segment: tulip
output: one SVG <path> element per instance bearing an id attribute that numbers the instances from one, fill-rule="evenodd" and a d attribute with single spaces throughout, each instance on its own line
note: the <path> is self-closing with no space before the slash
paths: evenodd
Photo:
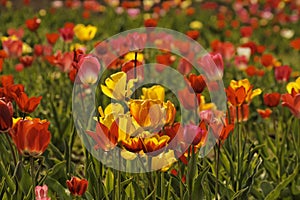
<path id="1" fill-rule="evenodd" d="M 36 200 L 50 200 L 52 199 L 48 197 L 48 186 L 46 185 L 42 185 L 44 186 L 36 186 L 35 189 L 35 194 Z"/>
<path id="2" fill-rule="evenodd" d="M 32 65 L 33 61 L 33 57 L 28 55 L 24 56 L 23 56 L 19 58 L 19 60 L 23 65 L 24 67 L 28 67 Z"/>
<path id="3" fill-rule="evenodd" d="M 251 85 L 248 79 L 244 79 L 238 81 L 232 80 L 230 83 L 230 85 L 226 90 L 227 97 L 230 104 L 234 106 L 240 106 L 244 103 L 248 103 L 249 102 L 256 96 L 260 94 L 261 94 L 261 89 L 257 89 L 253 90 L 253 85 Z"/>
<path id="4" fill-rule="evenodd" d="M 165 91 L 164 87 L 163 87 L 159 85 L 155 85 L 150 88 L 142 88 L 142 90 L 143 96 L 141 97 L 144 101 L 145 99 L 160 100 L 162 102 L 164 101 L 165 95 Z"/>
<path id="5" fill-rule="evenodd" d="M 2 40 L 2 44 L 3 48 L 10 58 L 11 57 L 20 57 L 22 54 L 22 45 L 23 45 L 22 41 L 17 39 L 18 40 L 11 39 L 13 38 L 7 38 L 9 39 Z"/>
<path id="6" fill-rule="evenodd" d="M 300 93 L 300 77 L 298 77 L 295 82 L 291 82 L 287 84 L 286 88 L 289 94 L 290 94 L 294 93 L 292 92 L 293 90 L 294 92 L 295 93 Z"/>
<path id="7" fill-rule="evenodd" d="M 173 104 L 169 101 L 165 102 L 167 103 L 162 103 L 162 102 L 158 100 L 147 99 L 145 100 L 132 100 L 129 102 L 129 106 L 130 112 L 133 117 L 140 126 L 147 129 L 150 128 L 156 129 L 162 127 L 163 125 L 172 124 L 174 120 L 175 116 L 176 110 Z"/>
<path id="8" fill-rule="evenodd" d="M 274 73 L 275 71 L 275 79 L 279 82 L 287 82 L 289 80 L 292 70 L 292 68 L 288 67 L 290 66 L 285 65 L 284 66 L 276 67 Z"/>
<path id="9" fill-rule="evenodd" d="M 82 83 L 87 84 L 92 84 L 96 83 L 98 79 L 98 75 L 100 71 L 101 67 L 99 62 L 97 58 L 90 55 L 87 55 L 80 59 L 79 63 L 78 64 L 79 68 L 78 75 Z"/>
<path id="10" fill-rule="evenodd" d="M 261 64 L 266 67 L 271 67 L 273 66 L 273 62 L 274 58 L 273 58 L 272 54 L 263 54 L 261 58 Z"/>
<path id="11" fill-rule="evenodd" d="M 268 108 L 264 110 L 260 109 L 257 109 L 258 114 L 264 119 L 269 118 L 272 113 L 272 110 Z"/>
<path id="12" fill-rule="evenodd" d="M 162 152 L 163 148 L 166 147 L 167 144 L 170 138 L 166 135 L 162 136 L 156 134 L 150 137 L 143 138 L 143 149 L 145 153 L 149 153 L 150 155 L 155 156 Z"/>
<path id="13" fill-rule="evenodd" d="M 46 36 L 48 43 L 53 46 L 55 44 L 59 37 L 59 34 L 57 33 L 47 33 Z"/>
<path id="14" fill-rule="evenodd" d="M 275 93 L 271 93 L 265 94 L 263 98 L 264 98 L 264 104 L 270 107 L 275 107 L 279 104 L 280 100 L 281 94 L 280 94 L 276 92 Z"/>
<path id="15" fill-rule="evenodd" d="M 97 27 L 95 26 L 90 25 L 86 26 L 82 24 L 77 24 L 74 28 L 74 30 L 73 28 L 76 37 L 81 41 L 88 41 L 93 39 L 94 38 L 97 31 Z"/>
<path id="16" fill-rule="evenodd" d="M 8 130 L 12 127 L 13 121 L 12 119 L 13 115 L 13 110 L 12 103 L 10 102 L 6 102 L 2 99 L 0 99 L 0 132 L 4 132 Z"/>
<path id="17" fill-rule="evenodd" d="M 109 79 L 108 77 L 105 81 L 105 85 L 101 85 L 101 89 L 104 94 L 111 98 L 118 100 L 123 100 L 130 97 L 132 93 L 131 88 L 133 88 L 135 80 L 133 79 L 132 79 L 127 82 L 127 76 L 125 72 L 118 72 L 116 73 L 111 75 Z"/>
<path id="18" fill-rule="evenodd" d="M 144 21 L 144 26 L 147 27 L 156 27 L 158 22 L 156 21 L 158 20 L 154 19 L 151 18 Z"/>
<path id="19" fill-rule="evenodd" d="M 72 41 L 74 37 L 74 32 L 73 27 L 62 27 L 64 28 L 60 28 L 59 31 L 60 35 L 62 38 L 64 42 L 68 43 L 72 42 Z"/>
<path id="20" fill-rule="evenodd" d="M 202 93 L 206 86 L 206 84 L 205 80 L 202 75 L 198 75 L 198 76 L 194 74 L 190 74 L 189 77 L 189 81 L 191 84 L 191 86 L 195 92 L 196 93 Z"/>
<path id="21" fill-rule="evenodd" d="M 300 119 L 300 93 L 296 94 L 294 96 L 290 94 L 283 94 L 282 97 L 282 106 L 287 107 L 295 117 Z"/>
<path id="22" fill-rule="evenodd" d="M 41 21 L 39 18 L 35 17 L 34 18 L 26 20 L 26 25 L 29 30 L 33 32 L 34 32 L 39 28 Z"/>
<path id="23" fill-rule="evenodd" d="M 200 66 L 203 68 L 205 76 L 211 79 L 212 78 L 216 80 L 222 79 L 224 67 L 223 59 L 221 54 L 219 53 L 214 54 L 210 53 L 203 56 L 199 61 Z"/>
<path id="24" fill-rule="evenodd" d="M 72 176 L 71 180 L 67 180 L 66 183 L 68 188 L 72 195 L 78 196 L 82 196 L 86 191 L 88 186 L 88 181 L 85 179 L 81 179 L 77 177 Z"/>
<path id="25" fill-rule="evenodd" d="M 43 96 L 35 97 L 28 98 L 27 94 L 25 92 L 21 92 L 16 98 L 15 96 L 15 100 L 20 110 L 24 113 L 32 113 L 36 108 L 39 104 Z"/>
<path id="26" fill-rule="evenodd" d="M 51 136 L 50 132 L 48 128 L 50 124 L 49 122 L 45 120 L 41 120 L 37 118 L 32 119 L 30 118 L 26 118 L 24 119 L 19 119 L 10 131 L 10 133 L 15 144 L 18 150 L 22 155 L 27 156 L 38 156 L 42 154 L 46 149 L 47 148 L 50 141 Z"/>
<path id="27" fill-rule="evenodd" d="M 96 125 L 96 132 L 88 131 L 86 131 L 87 134 L 93 138 L 93 139 L 96 143 L 94 147 L 95 150 L 98 150 L 100 148 L 105 151 L 108 151 L 112 149 L 117 145 L 118 141 L 119 132 L 118 129 L 118 125 L 116 121 L 115 121 L 110 125 L 112 126 L 108 127 L 105 125 L 99 122 Z"/>

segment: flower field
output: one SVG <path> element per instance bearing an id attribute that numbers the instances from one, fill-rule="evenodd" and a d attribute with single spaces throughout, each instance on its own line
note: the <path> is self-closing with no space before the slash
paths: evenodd
<path id="1" fill-rule="evenodd" d="M 14 1 L 0 0 L 0 199 L 6 200 L 33 199 L 39 200 L 54 199 L 118 199 L 182 199 L 186 200 L 205 199 L 300 199 L 300 120 L 300 20 L 300 0 L 226 0 L 202 1 L 181 0 L 109 1 L 84 0 L 48 1 L 24 0 Z"/>

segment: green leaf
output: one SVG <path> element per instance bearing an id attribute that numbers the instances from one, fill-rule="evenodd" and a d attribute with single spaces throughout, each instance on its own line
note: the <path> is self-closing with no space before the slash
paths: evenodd
<path id="1" fill-rule="evenodd" d="M 114 177 L 113 173 L 109 168 L 106 173 L 105 183 L 105 187 L 108 194 L 112 193 L 111 192 L 114 188 Z"/>
<path id="2" fill-rule="evenodd" d="M 8 170 L 6 170 L 2 162 L 0 162 L 0 175 L 1 173 L 4 178 L 5 176 L 6 182 L 8 186 L 11 190 L 11 192 L 14 192 L 16 190 L 16 186 L 14 182 L 8 173 Z"/>
<path id="3" fill-rule="evenodd" d="M 135 199 L 135 190 L 132 183 L 128 184 L 128 185 L 125 190 L 125 192 L 128 197 L 128 198 L 133 199 Z"/>
<path id="4" fill-rule="evenodd" d="M 48 170 L 50 170 L 49 175 L 50 176 L 56 179 L 58 179 L 62 176 L 58 174 L 61 174 L 59 173 L 65 174 L 65 167 L 64 169 L 66 162 L 67 161 L 62 161 L 56 164 L 50 169 Z"/>
<path id="5" fill-rule="evenodd" d="M 153 191 L 147 196 L 146 197 L 144 200 L 149 200 L 155 192 L 155 190 L 151 190 Z"/>
<path id="6" fill-rule="evenodd" d="M 203 183 L 206 176 L 210 168 L 208 165 L 197 177 L 195 180 L 194 186 L 194 190 L 192 192 L 192 199 L 199 199 L 205 196 L 204 194 L 204 190 L 203 187 L 204 189 Z"/>
<path id="7" fill-rule="evenodd" d="M 32 184 L 31 179 L 32 181 L 31 176 L 28 171 L 28 170 L 25 169 L 25 167 L 22 162 L 18 162 L 17 166 L 16 167 L 16 176 L 18 180 L 19 186 L 24 195 L 29 195 L 27 194 L 31 192 L 30 188 Z"/>
<path id="8" fill-rule="evenodd" d="M 279 197 L 282 190 L 287 187 L 288 184 L 292 182 L 298 173 L 299 168 L 297 164 L 297 166 L 295 168 L 294 172 L 287 177 L 278 184 L 274 190 L 269 193 L 265 199 L 267 200 L 271 200 L 276 199 Z"/>
<path id="9" fill-rule="evenodd" d="M 66 192 L 67 189 L 63 186 L 56 180 L 48 176 L 46 180 L 45 179 L 45 183 L 52 192 L 57 194 L 59 197 L 59 199 L 70 200 L 72 199 L 71 196 L 69 196 Z"/>

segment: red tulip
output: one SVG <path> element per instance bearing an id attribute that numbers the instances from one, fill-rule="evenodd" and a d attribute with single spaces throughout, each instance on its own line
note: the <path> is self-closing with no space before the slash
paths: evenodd
<path id="1" fill-rule="evenodd" d="M 265 94 L 263 98 L 264 98 L 264 104 L 270 107 L 275 107 L 279 104 L 280 100 L 281 94 L 280 94 L 276 92 L 275 93 L 271 93 Z"/>
<path id="2" fill-rule="evenodd" d="M 34 45 L 34 54 L 35 56 L 39 56 L 43 55 L 43 49 L 44 49 L 43 45 L 39 44 L 35 44 L 37 45 Z"/>
<path id="3" fill-rule="evenodd" d="M 15 40 L 10 39 L 2 41 L 2 44 L 3 48 L 10 58 L 11 57 L 20 57 L 22 54 L 22 46 L 23 44 L 21 40 Z"/>
<path id="4" fill-rule="evenodd" d="M 284 66 L 276 67 L 274 73 L 275 71 L 275 79 L 279 82 L 287 82 L 289 80 L 292 70 L 292 68 L 288 67 L 290 66 L 285 65 Z"/>
<path id="5" fill-rule="evenodd" d="M 245 26 L 240 28 L 240 33 L 242 37 L 251 37 L 251 36 L 253 32 L 253 30 L 251 26 Z"/>
<path id="6" fill-rule="evenodd" d="M 300 38 L 297 38 L 295 39 L 290 42 L 290 46 L 296 50 L 300 50 Z"/>
<path id="7" fill-rule="evenodd" d="M 64 25 L 66 26 L 60 29 L 59 30 L 60 35 L 63 39 L 65 43 L 66 41 L 67 43 L 72 42 L 72 41 L 74 37 L 74 32 L 73 30 L 74 24 L 73 27 L 69 25 Z"/>
<path id="8" fill-rule="evenodd" d="M 190 30 L 186 32 L 186 35 L 192 39 L 195 40 L 197 40 L 200 34 L 198 30 Z"/>
<path id="9" fill-rule="evenodd" d="M 78 196 L 82 196 L 86 191 L 88 186 L 88 181 L 85 179 L 81 179 L 77 177 L 72 176 L 71 180 L 67 180 L 66 183 L 68 188 L 72 195 Z"/>
<path id="10" fill-rule="evenodd" d="M 139 80 L 143 80 L 144 78 L 144 70 L 143 63 L 137 60 L 138 61 L 132 60 L 131 60 L 127 62 L 122 64 L 122 71 L 126 73 L 127 74 L 127 78 L 128 80 L 131 79 L 138 78 Z M 136 65 L 136 70 L 134 68 Z M 137 71 L 135 75 L 135 70 Z M 134 76 L 136 75 L 136 77 Z"/>
<path id="11" fill-rule="evenodd" d="M 119 133 L 118 129 L 118 125 L 116 121 L 114 122 L 113 122 L 110 128 L 99 122 L 96 125 L 96 132 L 88 131 L 86 133 L 93 138 L 93 139 L 96 143 L 94 147 L 95 150 L 98 150 L 100 148 L 105 151 L 108 151 L 112 149 L 117 145 L 118 141 Z"/>
<path id="12" fill-rule="evenodd" d="M 273 59 L 274 59 L 272 55 L 273 54 L 264 54 L 263 56 L 262 54 L 261 60 L 261 64 L 266 67 L 272 67 L 273 65 Z"/>
<path id="13" fill-rule="evenodd" d="M 156 21 L 158 20 L 154 19 L 151 18 L 144 21 L 144 26 L 147 27 L 156 27 L 158 22 Z"/>
<path id="14" fill-rule="evenodd" d="M 58 39 L 59 38 L 59 34 L 57 33 L 47 33 L 46 36 L 47 40 L 50 45 L 54 45 Z"/>
<path id="15" fill-rule="evenodd" d="M 24 67 L 28 67 L 32 65 L 33 61 L 33 57 L 28 55 L 24 56 L 23 56 L 19 58 L 19 60 L 23 65 Z"/>
<path id="16" fill-rule="evenodd" d="M 298 118 L 300 118 L 300 93 L 294 95 L 288 94 L 283 94 L 282 97 L 282 106 L 289 108 L 289 109 L 294 116 Z"/>
<path id="17" fill-rule="evenodd" d="M 13 75 L 2 75 L 0 78 L 0 82 L 2 86 L 2 87 L 6 87 L 10 85 L 13 85 L 14 81 Z"/>
<path id="18" fill-rule="evenodd" d="M 194 74 L 190 74 L 189 77 L 189 81 L 191 85 L 191 86 L 195 92 L 196 93 L 202 93 L 206 86 L 206 83 L 202 75 L 198 75 L 198 76 Z"/>
<path id="19" fill-rule="evenodd" d="M 39 18 L 35 17 L 34 18 L 26 20 L 26 25 L 29 30 L 34 32 L 39 28 L 41 21 Z"/>
<path id="20" fill-rule="evenodd" d="M 13 114 L 13 110 L 11 102 L 8 102 L 8 103 L 1 99 L 0 100 L 0 132 L 4 132 L 10 129 L 12 126 L 13 121 L 12 120 Z"/>
<path id="21" fill-rule="evenodd" d="M 49 143 L 50 143 L 51 136 L 50 132 L 48 128 L 50 124 L 49 122 L 45 120 L 41 120 L 37 118 L 31 119 L 27 118 L 25 119 L 21 119 L 17 121 L 17 122 L 10 131 L 10 133 L 15 144 L 18 150 L 22 155 L 27 156 L 38 156 L 42 154 L 46 149 L 47 148 Z"/>
<path id="22" fill-rule="evenodd" d="M 19 96 L 18 94 L 16 98 L 15 96 L 15 100 L 20 110 L 25 113 L 32 113 L 36 108 L 39 104 L 43 96 L 35 97 L 28 98 L 27 94 L 25 92 L 21 92 Z"/>

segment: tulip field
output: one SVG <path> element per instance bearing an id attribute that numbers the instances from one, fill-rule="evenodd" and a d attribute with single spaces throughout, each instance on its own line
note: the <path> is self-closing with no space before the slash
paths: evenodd
<path id="1" fill-rule="evenodd" d="M 55 199 L 118 200 L 145 199 L 149 200 L 248 199 L 300 199 L 300 20 L 300 0 L 215 0 L 211 1 L 197 0 L 111 0 L 64 0 L 41 1 L 33 0 L 0 0 L 0 189 L 0 200 L 44 200 Z"/>

